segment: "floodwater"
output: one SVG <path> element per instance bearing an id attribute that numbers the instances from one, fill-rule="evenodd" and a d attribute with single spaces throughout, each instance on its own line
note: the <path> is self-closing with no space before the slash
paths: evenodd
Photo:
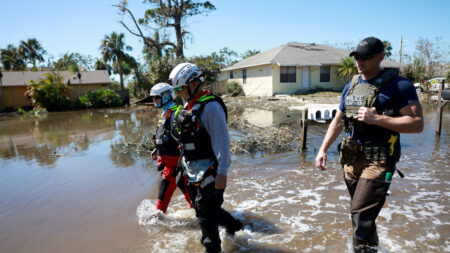
<path id="1" fill-rule="evenodd" d="M 124 142 L 132 143 L 151 137 L 159 113 L 155 110 L 147 109 L 130 111 L 119 109 L 51 113 L 40 117 L 0 115 L 0 252 L 202 252 L 203 248 L 199 241 L 201 235 L 192 209 L 188 208 L 178 189 L 175 193 L 164 220 L 145 220 L 151 213 L 157 194 L 159 176 L 152 161 L 146 157 L 113 148 L 114 144 Z M 327 128 L 327 124 L 314 124 L 308 127 L 308 149 L 301 153 L 294 151 L 270 155 L 234 156 L 229 175 L 224 207 L 245 224 L 244 230 L 237 232 L 234 238 L 227 237 L 221 229 L 223 252 L 351 252 L 351 224 L 349 212 L 349 199 L 338 160 L 338 153 L 334 147 L 328 151 L 328 170 L 322 173 L 313 167 L 314 159 Z M 377 221 L 380 240 L 380 252 L 450 252 L 450 217 L 449 213 L 450 181 L 450 111 L 447 106 L 444 112 L 441 137 L 435 138 L 436 110 L 432 107 L 425 107 L 425 128 L 422 134 L 402 134 L 403 156 L 397 167 L 407 175 L 404 179 L 394 175 L 389 197 Z M 259 110 L 242 113 L 250 123 L 260 126 L 289 126 L 293 129 L 297 128 L 300 114 L 292 111 L 274 112 Z M 232 138 L 241 138 L 239 132 L 230 130 Z"/>

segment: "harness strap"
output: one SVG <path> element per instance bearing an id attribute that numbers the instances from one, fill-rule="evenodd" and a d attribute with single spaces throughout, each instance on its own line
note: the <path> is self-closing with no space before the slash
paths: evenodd
<path id="1" fill-rule="evenodd" d="M 352 78 L 351 85 L 349 89 L 349 93 L 348 91 L 349 94 L 353 93 L 353 91 L 356 86 L 359 82 L 361 75 L 362 74 L 356 74 L 358 75 L 354 75 Z"/>
<path id="2" fill-rule="evenodd" d="M 401 178 L 404 178 L 405 176 L 400 170 L 396 169 L 396 170 Z"/>

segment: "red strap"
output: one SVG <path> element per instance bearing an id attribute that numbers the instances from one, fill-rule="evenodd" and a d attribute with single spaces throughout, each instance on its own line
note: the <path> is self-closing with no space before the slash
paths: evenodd
<path id="1" fill-rule="evenodd" d="M 192 99 L 188 101 L 188 110 L 190 111 L 199 98 L 206 94 L 210 93 L 209 92 L 205 90 L 202 91 Z"/>
<path id="2" fill-rule="evenodd" d="M 169 109 L 168 108 L 164 116 L 165 120 L 166 119 L 170 117 L 172 111 Z"/>

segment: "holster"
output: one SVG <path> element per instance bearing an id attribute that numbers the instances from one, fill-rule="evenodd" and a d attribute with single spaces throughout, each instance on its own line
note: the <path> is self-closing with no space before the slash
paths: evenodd
<path id="1" fill-rule="evenodd" d="M 343 164 L 351 164 L 356 160 L 358 155 L 361 151 L 361 147 L 357 142 L 356 140 L 349 137 L 345 137 L 343 141 L 338 146 L 339 151 L 340 155 L 340 163 Z"/>

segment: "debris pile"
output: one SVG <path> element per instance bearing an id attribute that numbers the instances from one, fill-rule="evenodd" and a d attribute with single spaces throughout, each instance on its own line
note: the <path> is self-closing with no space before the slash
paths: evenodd
<path id="1" fill-rule="evenodd" d="M 115 143 L 111 144 L 111 149 L 113 153 L 122 154 L 135 154 L 141 157 L 149 157 L 155 146 L 153 142 L 147 138 L 140 138 L 143 140 L 139 142 L 126 142 L 125 140 L 121 140 Z"/>
<path id="2" fill-rule="evenodd" d="M 299 138 L 294 135 L 287 127 L 278 128 L 270 128 L 258 131 L 256 131 L 252 134 L 244 138 L 240 139 L 232 139 L 230 149 L 231 153 L 239 155 L 246 154 L 254 154 L 260 152 L 260 153 L 269 154 L 285 152 L 295 150 L 299 142 Z"/>

